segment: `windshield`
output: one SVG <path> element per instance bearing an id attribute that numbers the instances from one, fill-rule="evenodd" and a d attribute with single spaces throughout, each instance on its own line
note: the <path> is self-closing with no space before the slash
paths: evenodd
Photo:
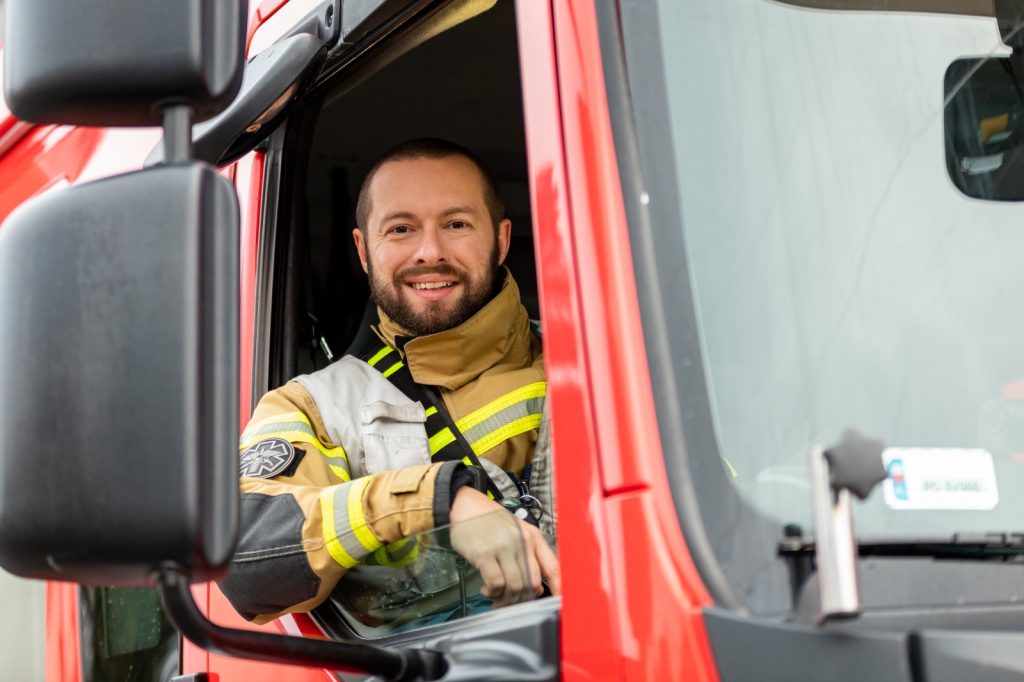
<path id="1" fill-rule="evenodd" d="M 1019 203 L 973 200 L 960 191 L 947 173 L 944 121 L 947 70 L 969 58 L 1006 56 L 995 17 L 962 14 L 986 3 L 932 2 L 955 13 L 836 11 L 836 7 L 892 6 L 899 3 L 823 2 L 778 3 L 765 0 L 698 0 L 657 4 L 669 123 L 664 142 L 672 145 L 681 225 L 660 225 L 654 232 L 682 229 L 711 422 L 723 467 L 745 500 L 763 515 L 783 524 L 812 528 L 808 472 L 810 449 L 832 445 L 850 428 L 887 443 L 886 461 L 897 473 L 857 510 L 856 529 L 861 538 L 951 537 L 957 531 L 1020 531 L 1024 504 L 1014 492 L 1024 468 L 1024 277 L 1024 210 Z M 930 476 L 938 494 L 905 500 L 910 477 Z M 667 315 L 680 315 L 677 298 L 666 296 Z"/>

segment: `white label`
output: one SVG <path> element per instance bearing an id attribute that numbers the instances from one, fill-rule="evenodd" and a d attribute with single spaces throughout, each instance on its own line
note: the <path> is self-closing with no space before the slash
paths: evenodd
<path id="1" fill-rule="evenodd" d="M 881 455 L 889 477 L 883 481 L 884 498 L 887 505 L 894 510 L 992 510 L 998 505 L 998 490 L 992 456 L 988 451 L 980 449 L 888 448 Z"/>

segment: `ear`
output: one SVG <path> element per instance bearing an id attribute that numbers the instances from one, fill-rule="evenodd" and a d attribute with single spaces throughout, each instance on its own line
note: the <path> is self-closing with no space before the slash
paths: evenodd
<path id="1" fill-rule="evenodd" d="M 356 228 L 352 232 L 353 238 L 363 270 L 367 272 L 366 246 L 362 229 Z"/>
<path id="2" fill-rule="evenodd" d="M 497 234 L 499 254 L 499 264 L 503 264 L 505 260 L 510 247 L 511 231 L 511 221 L 508 219 L 504 219 L 498 224 Z"/>

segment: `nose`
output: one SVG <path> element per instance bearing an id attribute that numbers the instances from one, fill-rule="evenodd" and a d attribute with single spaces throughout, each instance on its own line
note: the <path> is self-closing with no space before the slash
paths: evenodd
<path id="1" fill-rule="evenodd" d="M 417 263 L 428 264 L 440 263 L 446 261 L 446 253 L 444 241 L 439 226 L 427 225 L 421 230 L 421 237 L 417 245 L 417 250 L 415 254 L 415 259 Z"/>

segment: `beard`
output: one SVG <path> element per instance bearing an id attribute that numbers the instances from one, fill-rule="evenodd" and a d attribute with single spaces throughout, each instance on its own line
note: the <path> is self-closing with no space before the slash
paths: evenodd
<path id="1" fill-rule="evenodd" d="M 389 283 L 375 273 L 371 259 L 367 256 L 367 271 L 372 299 L 393 322 L 417 336 L 433 334 L 451 329 L 467 321 L 495 296 L 503 282 L 496 242 L 487 267 L 481 276 L 473 278 L 464 270 L 448 264 L 433 266 L 416 266 L 396 271 Z M 449 276 L 461 283 L 464 289 L 462 295 L 454 301 L 427 301 L 425 309 L 417 311 L 404 294 L 405 278 L 430 274 Z"/>

